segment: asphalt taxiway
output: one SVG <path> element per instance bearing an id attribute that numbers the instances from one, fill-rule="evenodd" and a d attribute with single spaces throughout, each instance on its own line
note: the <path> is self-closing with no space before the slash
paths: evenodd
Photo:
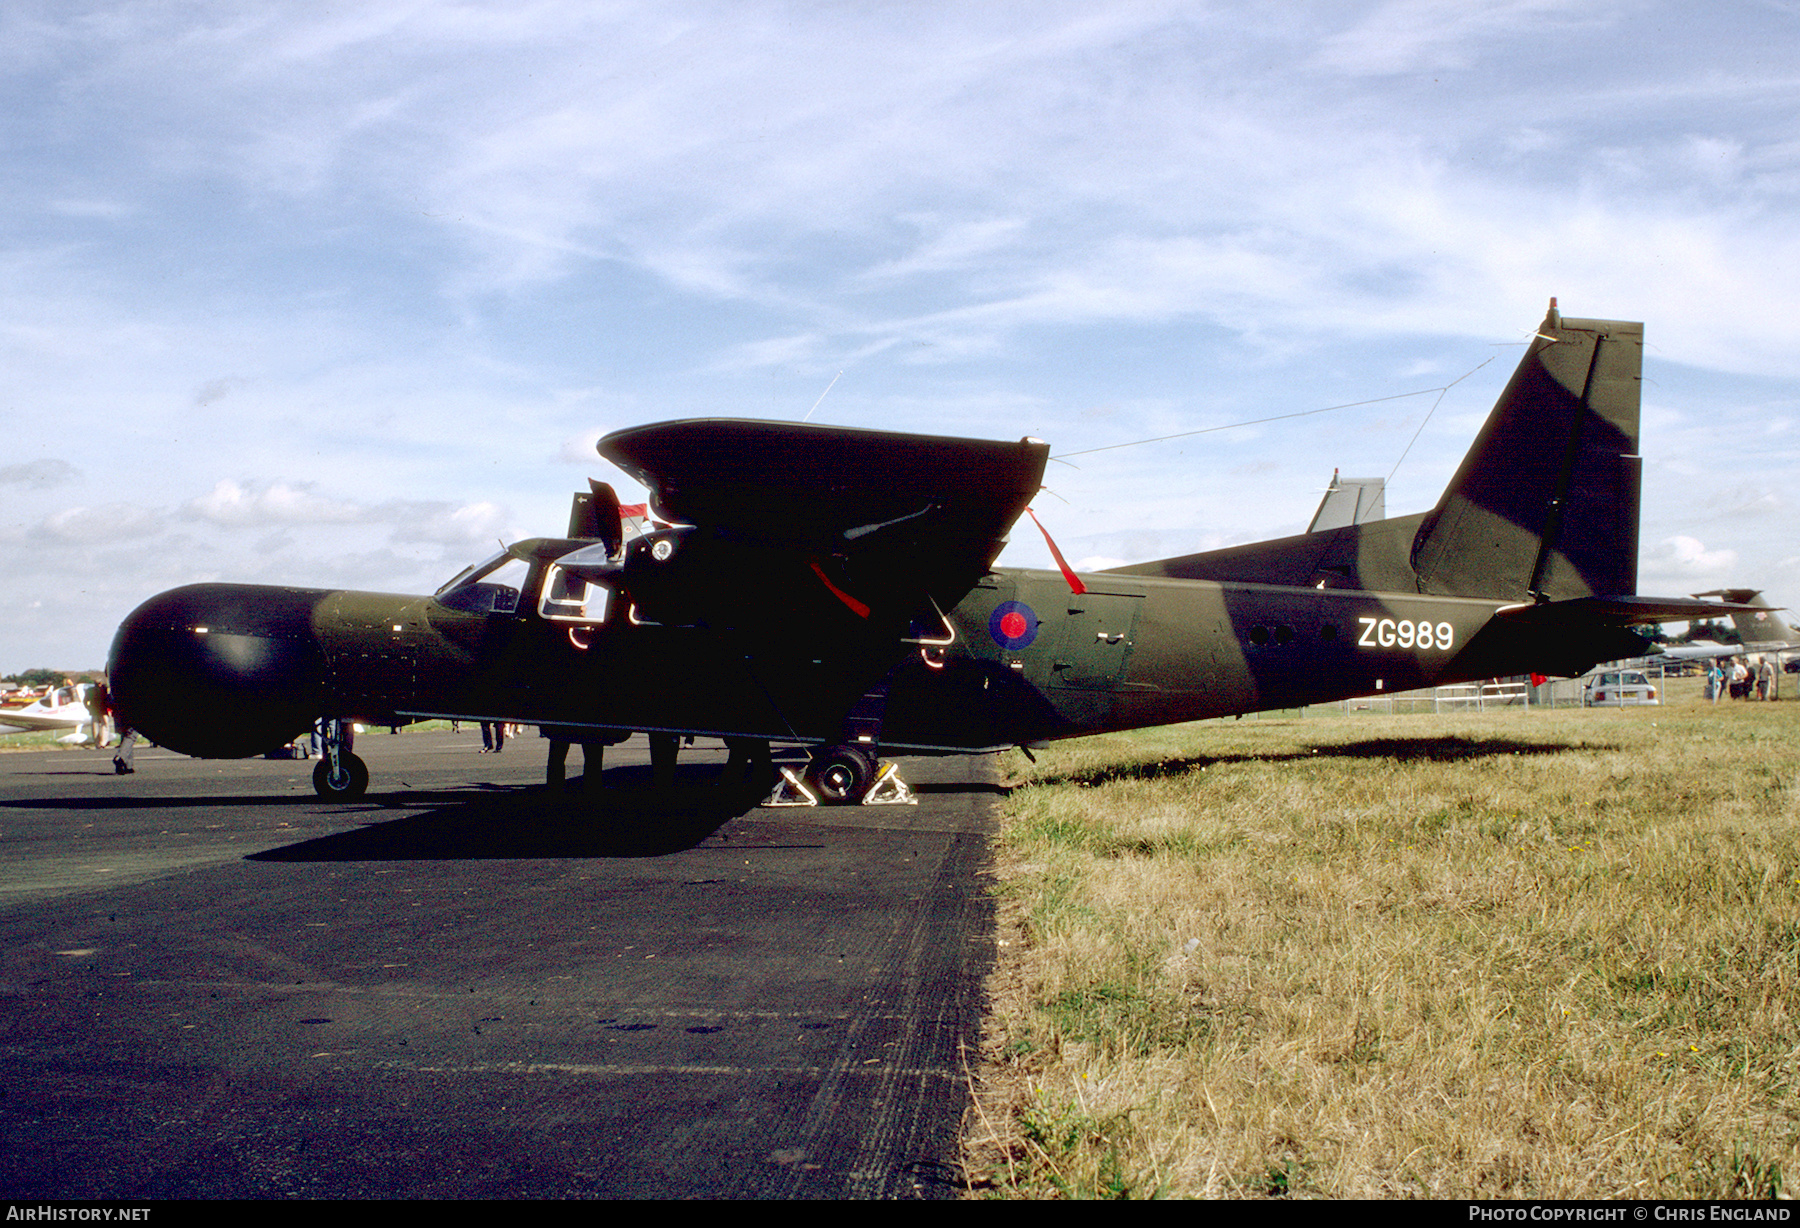
<path id="1" fill-rule="evenodd" d="M 545 743 L 530 736 L 486 756 L 473 732 L 364 734 L 356 745 L 374 774 L 370 796 L 347 806 L 315 798 L 308 761 L 196 761 L 153 749 L 139 751 L 137 775 L 116 778 L 102 752 L 54 751 L 0 755 L 0 1182 L 7 1198 L 508 1197 L 949 1197 L 958 1195 L 957 1148 L 994 930 L 985 868 L 998 788 L 985 757 L 902 761 L 919 806 L 754 810 L 730 819 L 699 806 L 699 789 L 654 813 L 637 801 L 642 739 L 607 751 L 608 778 L 626 786 L 602 809 L 556 802 L 541 790 Z M 722 752 L 684 751 L 682 787 L 717 769 Z"/>

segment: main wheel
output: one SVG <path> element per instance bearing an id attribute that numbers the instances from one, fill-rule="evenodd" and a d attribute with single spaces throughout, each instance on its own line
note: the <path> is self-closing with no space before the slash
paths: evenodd
<path id="1" fill-rule="evenodd" d="M 862 749 L 852 746 L 835 746 L 822 749 L 814 753 L 805 774 L 807 784 L 822 805 L 846 805 L 858 803 L 873 782 L 876 769 L 875 759 Z"/>
<path id="2" fill-rule="evenodd" d="M 335 774 L 330 771 L 330 757 L 323 757 L 314 769 L 312 779 L 315 792 L 322 798 L 334 801 L 350 801 L 362 796 L 366 791 L 369 781 L 369 771 L 363 761 L 353 753 L 343 752 L 338 757 L 339 770 Z"/>

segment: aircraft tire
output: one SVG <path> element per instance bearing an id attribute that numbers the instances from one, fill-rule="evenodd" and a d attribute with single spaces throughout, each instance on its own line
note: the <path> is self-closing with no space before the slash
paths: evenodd
<path id="1" fill-rule="evenodd" d="M 858 747 L 841 745 L 823 748 L 814 753 L 805 773 L 807 784 L 822 805 L 853 805 L 859 803 L 873 782 L 877 765 L 873 757 Z"/>
<path id="2" fill-rule="evenodd" d="M 315 791 L 321 798 L 333 801 L 348 801 L 361 797 L 366 791 L 369 781 L 369 772 L 365 763 L 356 754 L 344 753 L 339 756 L 340 771 L 338 779 L 334 781 L 330 772 L 330 760 L 322 757 L 314 769 L 312 778 Z"/>

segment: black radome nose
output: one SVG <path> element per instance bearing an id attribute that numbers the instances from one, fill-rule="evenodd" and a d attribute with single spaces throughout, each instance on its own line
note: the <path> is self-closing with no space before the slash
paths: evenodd
<path id="1" fill-rule="evenodd" d="M 197 757 L 234 759 L 278 748 L 305 730 L 322 709 L 325 667 L 312 626 L 313 611 L 326 591 L 207 583 L 172 590 L 147 601 L 126 618 L 116 634 L 109 657 L 108 678 L 115 705 L 124 721 L 155 743 Z"/>

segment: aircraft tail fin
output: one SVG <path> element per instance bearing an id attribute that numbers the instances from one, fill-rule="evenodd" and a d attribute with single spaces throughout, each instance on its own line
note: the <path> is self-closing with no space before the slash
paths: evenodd
<path id="1" fill-rule="evenodd" d="M 1386 520 L 1367 517 L 1287 538 L 1114 568 L 1115 572 L 1192 579 L 1428 593 L 1534 603 L 1635 594 L 1641 464 L 1638 449 L 1642 336 L 1639 323 L 1563 318 L 1552 300 L 1550 312 L 1435 510 Z"/>
<path id="2" fill-rule="evenodd" d="M 1753 608 L 1730 611 L 1742 645 L 1745 649 L 1754 650 L 1759 646 L 1774 647 L 1781 644 L 1800 642 L 1800 635 L 1782 619 L 1762 600 L 1760 591 L 1745 589 L 1720 589 L 1694 595 L 1698 597 L 1717 597 L 1724 602 Z"/>
<path id="3" fill-rule="evenodd" d="M 1335 469 L 1333 477 L 1306 531 L 1310 534 L 1358 524 L 1369 523 L 1385 519 L 1385 478 L 1342 478 Z"/>
<path id="4" fill-rule="evenodd" d="M 1541 602 L 1635 593 L 1641 460 L 1638 454 L 1642 342 L 1641 323 L 1562 318 L 1553 301 L 1548 316 L 1435 510 L 1424 518 L 1413 541 L 1412 562 L 1421 592 Z"/>

